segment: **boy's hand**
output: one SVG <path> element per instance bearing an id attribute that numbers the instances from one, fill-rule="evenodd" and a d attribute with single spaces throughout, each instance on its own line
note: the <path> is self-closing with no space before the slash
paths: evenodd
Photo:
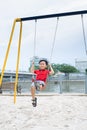
<path id="1" fill-rule="evenodd" d="M 34 62 L 33 60 L 30 71 L 32 73 L 34 73 Z"/>
<path id="2" fill-rule="evenodd" d="M 54 71 L 50 63 L 49 65 L 50 68 L 51 72 L 50 70 L 50 75 L 53 75 L 54 73 Z"/>
<path id="3" fill-rule="evenodd" d="M 34 61 L 32 61 L 32 64 L 34 64 Z"/>
<path id="4" fill-rule="evenodd" d="M 52 67 L 51 64 L 47 65 L 51 68 Z"/>
<path id="5" fill-rule="evenodd" d="M 34 66 L 35 62 L 34 64 L 34 60 L 32 63 L 32 66 Z"/>

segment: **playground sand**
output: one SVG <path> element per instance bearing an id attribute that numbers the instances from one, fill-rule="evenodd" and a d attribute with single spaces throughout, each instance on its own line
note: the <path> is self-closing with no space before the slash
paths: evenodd
<path id="1" fill-rule="evenodd" d="M 0 130 L 49 130 L 47 129 L 54 130 L 87 130 L 87 97 L 85 96 L 68 96 L 60 95 L 58 96 L 38 96 L 38 106 L 35 108 L 32 107 L 31 102 L 31 97 L 29 96 L 19 96 L 18 95 L 16 104 L 14 105 L 12 96 L 0 96 Z"/>

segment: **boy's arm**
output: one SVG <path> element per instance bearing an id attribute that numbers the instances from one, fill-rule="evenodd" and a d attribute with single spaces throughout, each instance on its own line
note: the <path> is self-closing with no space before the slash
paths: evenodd
<path id="1" fill-rule="evenodd" d="M 30 70 L 31 73 L 34 73 L 34 62 L 33 62 L 31 67 Z"/>
<path id="2" fill-rule="evenodd" d="M 49 75 L 53 75 L 54 73 L 54 71 L 51 65 L 49 63 L 50 70 Z"/>

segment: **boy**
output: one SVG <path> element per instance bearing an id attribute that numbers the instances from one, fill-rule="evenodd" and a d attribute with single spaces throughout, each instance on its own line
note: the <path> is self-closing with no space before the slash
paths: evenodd
<path id="1" fill-rule="evenodd" d="M 36 75 L 36 80 L 33 82 L 32 83 L 31 88 L 32 102 L 33 107 L 36 107 L 37 105 L 37 98 L 35 96 L 35 91 L 39 89 L 41 91 L 45 89 L 46 87 L 46 82 L 49 75 L 53 75 L 54 73 L 54 71 L 52 67 L 51 68 L 51 64 L 50 66 L 49 64 L 50 70 L 47 70 L 48 62 L 49 61 L 43 59 L 39 61 L 39 69 L 38 70 L 34 70 L 34 63 L 32 63 L 31 69 L 31 73 L 35 73 Z"/>

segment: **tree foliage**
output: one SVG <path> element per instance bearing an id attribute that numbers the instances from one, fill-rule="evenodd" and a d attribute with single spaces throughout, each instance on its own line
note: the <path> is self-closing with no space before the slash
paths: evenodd
<path id="1" fill-rule="evenodd" d="M 65 73 L 72 73 L 79 72 L 75 67 L 67 64 L 52 64 L 52 66 L 54 70 L 55 74 L 56 73 L 59 71 Z"/>

